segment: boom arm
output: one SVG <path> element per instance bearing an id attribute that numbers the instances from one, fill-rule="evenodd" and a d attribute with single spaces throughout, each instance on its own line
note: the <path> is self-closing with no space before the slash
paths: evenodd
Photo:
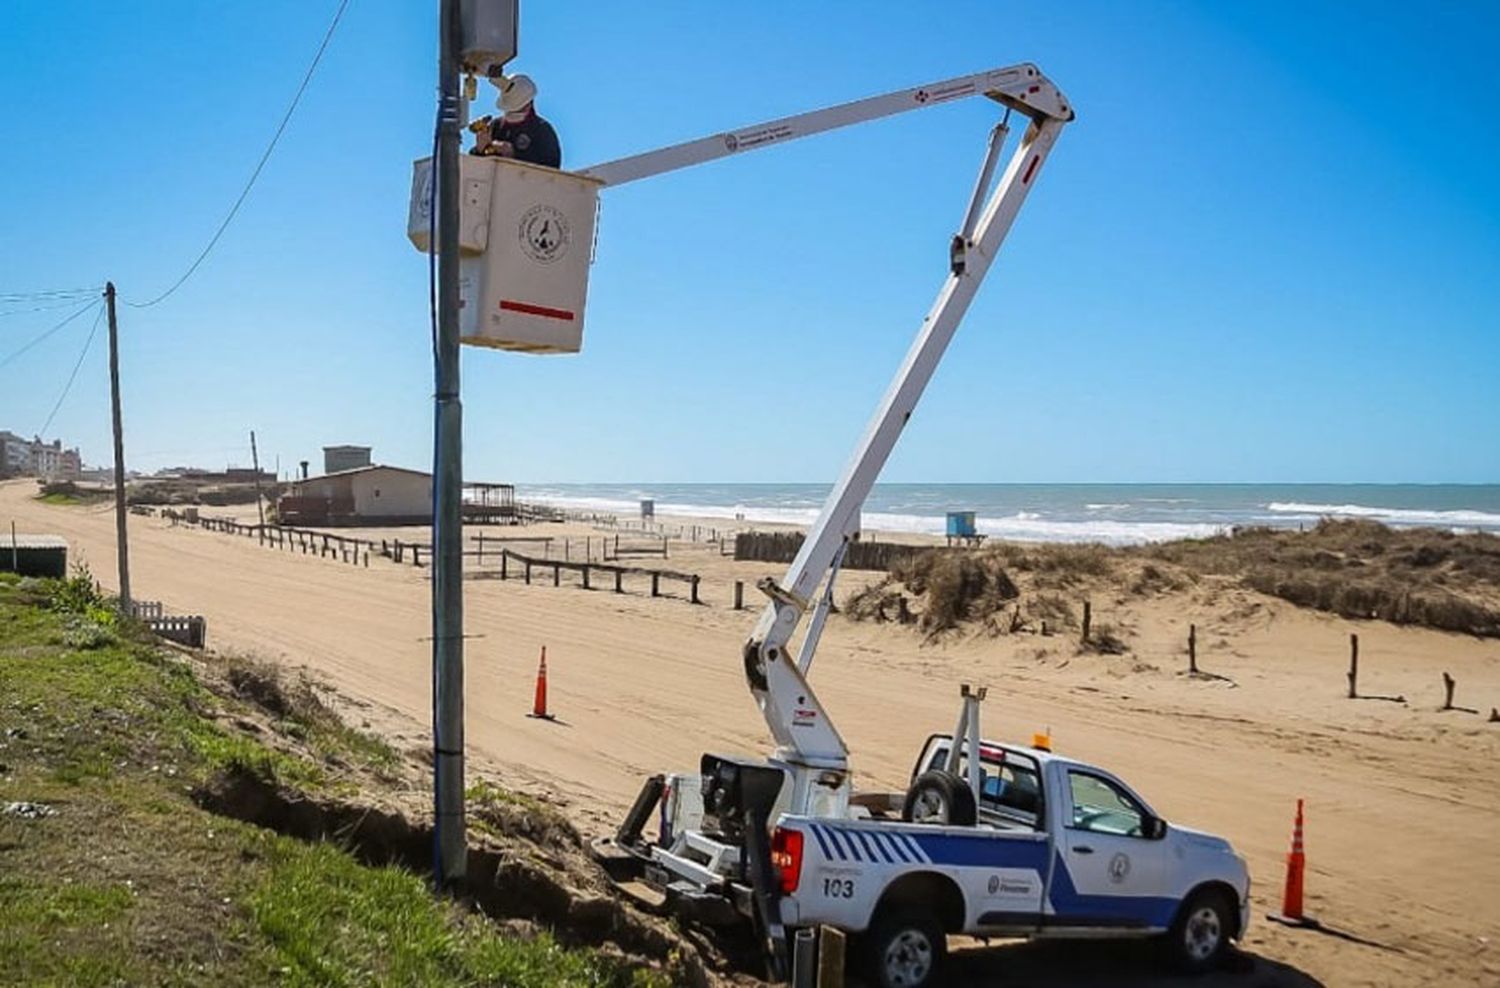
<path id="1" fill-rule="evenodd" d="M 954 78 L 758 124 L 584 168 L 580 173 L 613 186 L 806 136 L 981 94 L 1034 118 L 1041 116 L 1067 121 L 1073 114 L 1062 94 L 1030 62 Z"/>
<path id="2" fill-rule="evenodd" d="M 813 770 L 822 785 L 841 789 L 847 776 L 847 748 L 805 678 L 822 622 L 817 614 L 802 649 L 801 668 L 787 646 L 820 584 L 832 578 L 850 534 L 857 529 L 862 506 L 974 296 L 1062 127 L 1075 116 L 1066 99 L 1035 65 L 1024 63 L 785 118 L 594 166 L 581 173 L 615 185 L 812 134 L 974 95 L 984 95 L 1029 118 L 1029 125 L 998 184 L 979 212 L 1005 132 L 1003 122 L 991 137 L 990 148 L 963 225 L 952 246 L 951 271 L 865 433 L 780 585 L 765 579 L 760 587 L 771 599 L 743 650 L 746 679 L 778 746 L 776 756 L 795 770 Z M 809 773 L 801 772 L 794 805 L 808 798 Z"/>

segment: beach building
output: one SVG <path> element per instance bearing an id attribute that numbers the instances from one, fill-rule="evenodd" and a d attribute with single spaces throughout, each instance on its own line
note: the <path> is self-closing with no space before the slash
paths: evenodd
<path id="1" fill-rule="evenodd" d="M 30 441 L 8 431 L 0 430 L 0 477 L 22 476 L 29 473 L 31 460 Z"/>
<path id="2" fill-rule="evenodd" d="M 60 439 L 47 444 L 39 437 L 28 440 L 8 431 L 0 431 L 0 477 L 31 475 L 48 480 L 63 479 L 78 479 L 82 470 L 81 456 L 78 448 L 64 449 Z"/>
<path id="3" fill-rule="evenodd" d="M 428 523 L 432 514 L 432 478 L 428 473 L 385 465 L 366 465 L 292 482 L 288 492 L 278 502 L 278 517 L 282 523 L 292 525 L 395 525 Z"/>
<path id="4" fill-rule="evenodd" d="M 372 447 L 352 445 L 333 445 L 323 447 L 325 476 L 372 466 Z"/>

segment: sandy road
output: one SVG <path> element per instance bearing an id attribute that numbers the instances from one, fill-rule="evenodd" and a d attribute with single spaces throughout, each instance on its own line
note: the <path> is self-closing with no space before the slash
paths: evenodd
<path id="1" fill-rule="evenodd" d="M 1274 908 L 1295 798 L 1308 797 L 1309 910 L 1381 948 L 1255 922 L 1248 949 L 1327 985 L 1500 984 L 1500 839 L 1500 728 L 1471 715 L 1437 712 L 1439 670 L 1453 671 L 1470 705 L 1500 705 L 1500 643 L 1316 616 L 1238 590 L 1119 605 L 1119 618 L 1135 630 L 1134 655 L 1108 660 L 1075 656 L 1067 642 L 1024 636 L 924 645 L 908 631 L 831 620 L 812 680 L 850 745 L 863 783 L 899 788 L 926 734 L 952 727 L 959 682 L 988 682 L 987 735 L 1016 739 L 1049 725 L 1061 749 L 1118 770 L 1170 818 L 1225 834 L 1250 858 L 1258 915 Z M 607 829 L 647 773 L 695 765 L 702 750 L 761 751 L 768 735 L 738 671 L 738 648 L 753 618 L 725 607 L 724 579 L 752 579 L 767 569 L 688 551 L 671 565 L 707 574 L 709 607 L 643 596 L 484 580 L 467 583 L 467 738 L 476 769 L 563 798 L 586 830 Z M 369 569 L 261 548 L 251 541 L 132 516 L 132 573 L 136 595 L 208 617 L 211 645 L 306 667 L 360 704 L 371 725 L 411 745 L 421 744 L 430 702 L 428 572 L 374 558 Z M 60 533 L 106 586 L 115 582 L 111 509 L 51 507 L 31 500 L 32 484 L 0 484 L 0 524 L 15 518 L 22 531 Z M 1347 633 L 1360 632 L 1366 682 L 1412 703 L 1341 700 Z M 1190 620 L 1200 628 L 1204 664 L 1234 677 L 1235 684 L 1192 681 L 1179 674 L 1182 633 Z M 527 719 L 537 655 L 546 644 L 557 724 Z M 1244 983 L 1268 984 L 1263 970 Z"/>

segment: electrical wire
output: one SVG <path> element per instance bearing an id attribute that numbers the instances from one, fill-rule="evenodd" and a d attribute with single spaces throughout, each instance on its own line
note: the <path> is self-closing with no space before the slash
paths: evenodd
<path id="1" fill-rule="evenodd" d="M 40 290 L 24 292 L 0 292 L 0 304 L 21 301 L 29 301 L 72 296 L 80 296 L 94 293 L 100 290 L 97 286 L 73 289 Z"/>
<path id="2" fill-rule="evenodd" d="M 82 315 L 94 306 L 99 306 L 102 312 L 103 301 L 89 301 L 61 321 L 9 354 L 0 360 L 0 370 L 31 349 L 59 331 L 75 319 Z"/>
<path id="3" fill-rule="evenodd" d="M 146 302 L 126 301 L 131 307 L 144 308 L 156 305 L 169 297 L 188 280 L 212 251 L 245 201 L 276 147 L 326 51 L 350 0 L 341 1 L 323 38 L 276 130 L 245 185 L 221 223 L 204 248 L 183 274 L 168 289 Z"/>
<path id="4" fill-rule="evenodd" d="M 51 311 L 72 307 L 78 304 L 83 296 L 76 296 L 64 301 L 58 301 L 54 304 L 42 305 L 29 308 L 0 311 L 0 318 L 15 315 L 30 314 L 38 312 Z M 6 304 L 0 301 L 0 305 Z"/>
<path id="5" fill-rule="evenodd" d="M 45 422 L 35 435 L 40 436 L 45 435 L 72 386 L 96 335 L 105 309 L 101 304 L 96 315 L 90 332 L 83 348 L 66 382 L 64 387 Z"/>

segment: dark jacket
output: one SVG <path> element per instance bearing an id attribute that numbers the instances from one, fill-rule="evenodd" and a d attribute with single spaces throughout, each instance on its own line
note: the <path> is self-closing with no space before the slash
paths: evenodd
<path id="1" fill-rule="evenodd" d="M 497 116 L 491 123 L 490 131 L 492 140 L 509 142 L 513 148 L 513 159 L 553 168 L 561 168 L 561 154 L 559 140 L 553 127 L 533 110 L 523 122 L 513 124 L 506 121 L 503 116 Z"/>

